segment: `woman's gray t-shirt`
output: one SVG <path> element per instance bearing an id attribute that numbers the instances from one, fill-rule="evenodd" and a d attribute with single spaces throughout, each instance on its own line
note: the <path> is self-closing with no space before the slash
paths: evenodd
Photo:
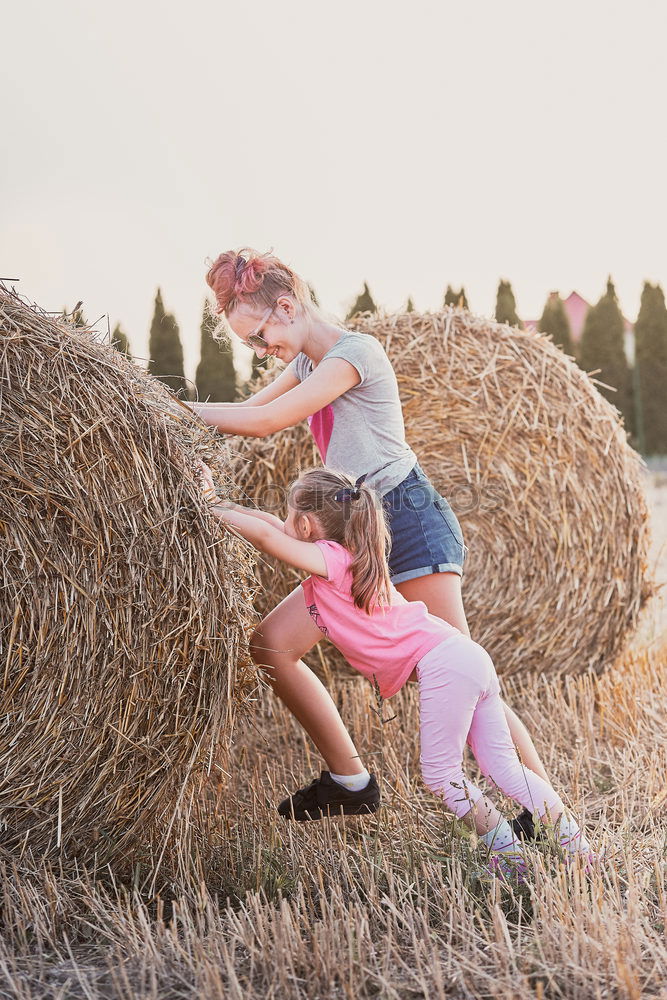
<path id="1" fill-rule="evenodd" d="M 307 419 L 324 463 L 330 468 L 345 472 L 356 480 L 363 474 L 367 475 L 367 484 L 382 496 L 392 490 L 406 477 L 418 460 L 406 442 L 403 417 L 395 373 L 381 344 L 373 336 L 347 330 L 321 360 L 341 358 L 352 364 L 359 374 L 361 382 Z M 301 352 L 287 367 L 302 382 L 313 372 L 313 363 Z"/>

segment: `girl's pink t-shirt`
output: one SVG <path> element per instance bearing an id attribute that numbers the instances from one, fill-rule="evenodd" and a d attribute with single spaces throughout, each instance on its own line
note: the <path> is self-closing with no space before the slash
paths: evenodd
<path id="1" fill-rule="evenodd" d="M 348 550 L 334 541 L 320 540 L 314 543 L 321 549 L 327 568 L 327 578 L 312 575 L 302 582 L 308 612 L 324 635 L 339 649 L 350 665 L 372 681 L 376 678 L 382 698 L 389 698 L 402 687 L 421 658 L 444 640 L 459 634 L 459 630 L 429 613 L 422 601 L 409 602 L 392 586 L 390 607 L 374 608 L 371 615 L 355 606 L 351 593 L 352 579 L 351 566 L 353 559 Z"/>

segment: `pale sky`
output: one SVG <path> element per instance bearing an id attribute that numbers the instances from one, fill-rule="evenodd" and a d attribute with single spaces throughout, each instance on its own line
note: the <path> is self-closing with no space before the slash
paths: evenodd
<path id="1" fill-rule="evenodd" d="M 412 295 L 419 309 L 439 308 L 446 284 L 464 284 L 473 310 L 491 315 L 499 277 L 511 280 L 522 318 L 538 317 L 552 288 L 597 300 L 611 272 L 625 314 L 635 319 L 644 278 L 667 285 L 667 149 L 665 127 L 667 7 L 662 0 L 562 0 L 557 5 L 531 0 L 406 1 L 192 0 L 186 4 L 131 0 L 102 4 L 81 0 L 20 0 L 4 12 L 1 72 L 3 154 L 0 160 L 0 276 L 21 279 L 17 289 L 49 310 L 82 300 L 89 320 L 107 313 L 112 326 L 120 320 L 136 354 L 145 356 L 156 286 L 180 324 L 190 375 L 198 356 L 206 258 L 242 244 L 276 251 L 314 285 L 325 309 L 343 315 L 366 279 L 378 303 L 397 309 Z"/>

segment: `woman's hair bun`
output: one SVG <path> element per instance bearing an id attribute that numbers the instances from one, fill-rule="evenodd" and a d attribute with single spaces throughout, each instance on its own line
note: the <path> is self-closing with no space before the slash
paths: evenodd
<path id="1" fill-rule="evenodd" d="M 313 310 L 308 285 L 294 271 L 272 254 L 261 254 L 249 248 L 221 253 L 210 266 L 206 279 L 215 295 L 218 313 L 229 314 L 239 302 L 251 304 L 259 309 L 265 309 L 274 305 L 280 295 L 291 294 L 302 307 Z"/>

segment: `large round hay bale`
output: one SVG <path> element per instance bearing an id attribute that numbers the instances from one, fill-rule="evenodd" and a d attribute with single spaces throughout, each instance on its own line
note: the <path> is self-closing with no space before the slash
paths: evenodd
<path id="1" fill-rule="evenodd" d="M 5 852 L 68 856 L 126 865 L 143 861 L 150 869 L 179 855 L 181 863 L 202 850 L 207 822 L 201 811 L 200 785 L 219 769 L 235 712 L 253 688 L 253 672 L 243 666 L 252 607 L 246 584 L 250 565 L 247 549 L 208 516 L 195 469 L 197 457 L 206 454 L 212 437 L 163 386 L 89 332 L 72 329 L 0 289 L 0 655 L 2 686 L 0 717 L 0 845 Z"/>
<path id="2" fill-rule="evenodd" d="M 583 371 L 545 336 L 515 329 L 449 307 L 440 313 L 359 317 L 356 328 L 381 340 L 397 373 L 408 439 L 424 468 L 459 516 L 469 551 L 463 583 L 465 605 L 473 637 L 489 649 L 501 673 L 532 671 L 573 673 L 600 668 L 619 652 L 651 590 L 646 575 L 648 552 L 647 511 L 641 483 L 641 460 L 628 444 L 619 416 Z M 287 484 L 301 468 L 321 461 L 305 424 L 265 439 L 238 439 L 237 479 L 257 502 L 278 505 Z M 298 575 L 268 561 L 260 565 L 262 610 L 270 608 L 298 582 Z"/>

